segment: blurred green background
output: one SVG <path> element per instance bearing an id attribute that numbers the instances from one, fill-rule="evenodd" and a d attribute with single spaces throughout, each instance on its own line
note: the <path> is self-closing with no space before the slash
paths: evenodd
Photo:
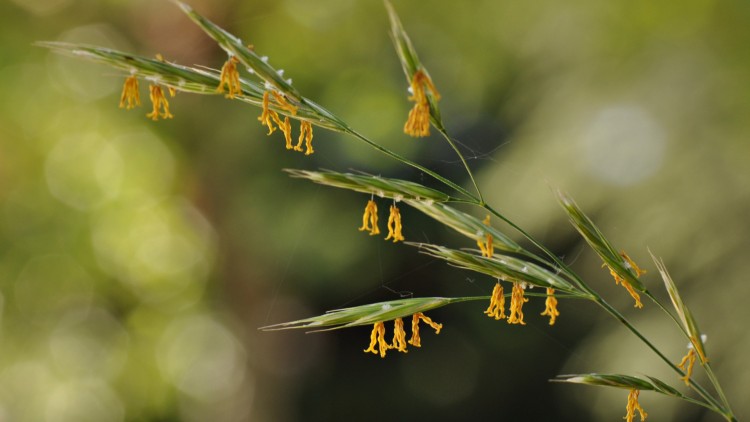
<path id="1" fill-rule="evenodd" d="M 260 110 L 219 97 L 179 95 L 170 102 L 175 119 L 155 123 L 145 118 L 149 105 L 129 112 L 116 108 L 123 75 L 104 66 L 53 55 L 31 44 L 40 40 L 87 42 L 181 63 L 220 67 L 226 56 L 167 1 L 13 0 L 0 3 L 0 400 L 0 421 L 265 421 L 400 420 L 620 420 L 625 411 L 626 391 L 547 383 L 556 374 L 595 371 L 655 375 L 678 386 L 681 382 L 620 326 L 586 303 L 562 301 L 557 326 L 548 327 L 540 299 L 529 302 L 526 327 L 512 326 L 482 316 L 486 303 L 457 304 L 429 314 L 445 326 L 441 335 L 423 334 L 423 347 L 382 359 L 362 353 L 369 340 L 369 327 L 318 334 L 257 331 L 261 326 L 319 314 L 326 310 L 408 295 L 483 295 L 491 292 L 494 280 L 450 268 L 402 244 L 394 245 L 356 231 L 367 196 L 289 179 L 280 168 L 356 170 L 432 183 L 427 178 L 343 137 L 317 128 L 313 157 L 285 151 L 280 133 L 268 138 L 256 119 Z M 491 203 L 541 239 L 630 316 L 676 363 L 686 353 L 685 342 L 650 302 L 640 312 L 567 223 L 549 188 L 558 186 L 571 194 L 614 242 L 650 272 L 642 279 L 659 297 L 666 298 L 646 248 L 663 257 L 708 338 L 707 349 L 740 419 L 750 415 L 750 383 L 746 256 L 750 248 L 750 1 L 478 1 L 462 3 L 441 0 L 428 3 L 396 1 L 394 5 L 443 97 L 441 105 L 447 126 L 460 141 Z M 389 39 L 386 15 L 381 1 L 347 0 L 222 1 L 194 0 L 192 6 L 271 57 L 301 91 L 377 141 L 465 184 L 460 164 L 440 139 L 409 139 L 400 131 L 408 111 L 406 84 Z M 697 407 L 643 393 L 640 400 L 653 421 L 719 421 Z M 472 244 L 410 210 L 403 209 L 405 238 L 466 248 Z"/>

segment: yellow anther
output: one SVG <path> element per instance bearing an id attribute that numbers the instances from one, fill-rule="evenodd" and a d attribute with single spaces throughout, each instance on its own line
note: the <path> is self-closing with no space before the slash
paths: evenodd
<path id="1" fill-rule="evenodd" d="M 523 312 L 522 309 L 524 303 L 528 302 L 528 299 L 524 297 L 524 289 L 520 282 L 514 282 L 511 295 L 510 314 L 508 317 L 508 324 L 518 324 L 525 325 Z"/>
<path id="2" fill-rule="evenodd" d="M 627 413 L 624 419 L 628 422 L 633 422 L 635 415 L 636 409 L 639 413 L 641 422 L 645 421 L 648 415 L 641 406 L 638 401 L 639 394 L 640 390 L 632 389 L 628 396 L 628 400 L 626 408 Z"/>
<path id="3" fill-rule="evenodd" d="M 547 297 L 545 303 L 545 311 L 540 314 L 543 316 L 549 316 L 550 320 L 549 325 L 554 325 L 556 318 L 560 315 L 557 306 L 558 302 L 554 295 L 555 290 L 552 288 L 547 288 Z"/>
<path id="4" fill-rule="evenodd" d="M 505 311 L 505 302 L 504 291 L 502 285 L 498 281 L 493 290 L 490 301 L 490 306 L 483 312 L 487 315 L 498 320 L 506 318 Z"/>
<path id="5" fill-rule="evenodd" d="M 376 235 L 380 233 L 378 226 L 377 207 L 376 203 L 371 199 L 367 203 L 362 219 L 363 223 L 359 230 L 360 231 L 369 231 L 371 235 Z"/>
<path id="6" fill-rule="evenodd" d="M 389 218 L 387 224 L 388 229 L 389 233 L 385 240 L 393 239 L 394 243 L 405 240 L 402 234 L 402 225 L 400 212 L 398 208 L 394 205 L 391 205 L 390 210 Z"/>
<path id="7" fill-rule="evenodd" d="M 380 354 L 381 358 L 384 358 L 389 347 L 388 343 L 385 340 L 385 327 L 383 322 L 378 322 L 374 324 L 373 329 L 371 333 L 370 342 L 369 348 L 364 350 L 365 354 L 366 353 L 370 352 L 374 354 Z M 376 344 L 378 347 L 376 350 Z"/>
<path id="8" fill-rule="evenodd" d="M 412 76 L 411 87 L 412 95 L 408 99 L 415 102 L 414 107 L 410 110 L 407 121 L 404 126 L 404 132 L 409 135 L 415 137 L 420 137 L 429 136 L 430 132 L 430 108 L 428 99 L 425 90 L 429 90 L 432 96 L 435 101 L 439 100 L 440 96 L 430 78 L 424 71 L 420 69 Z"/>
<path id="9" fill-rule="evenodd" d="M 218 92 L 224 92 L 225 86 L 227 91 L 226 98 L 233 99 L 237 95 L 241 95 L 242 91 L 239 74 L 237 67 L 239 61 L 236 57 L 232 56 L 224 64 L 221 70 L 220 79 L 220 83 L 217 89 Z"/>
<path id="10" fill-rule="evenodd" d="M 152 83 L 149 87 L 150 91 L 150 99 L 152 103 L 152 112 L 147 114 L 148 117 L 155 121 L 161 116 L 164 119 L 170 119 L 174 117 L 169 110 L 169 104 L 161 87 Z M 160 113 L 159 109 L 164 110 Z"/>
<path id="11" fill-rule="evenodd" d="M 135 75 L 131 75 L 126 79 L 124 83 L 120 101 L 119 103 L 119 107 L 128 109 L 128 110 L 141 105 L 139 93 L 138 89 L 139 85 L 138 80 Z"/>

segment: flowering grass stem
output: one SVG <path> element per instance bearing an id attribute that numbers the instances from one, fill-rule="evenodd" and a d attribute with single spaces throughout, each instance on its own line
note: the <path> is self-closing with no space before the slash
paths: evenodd
<path id="1" fill-rule="evenodd" d="M 434 127 L 460 160 L 474 191 L 374 141 L 352 128 L 343 120 L 305 96 L 262 56 L 220 27 L 202 16 L 185 4 L 175 0 L 176 4 L 227 53 L 228 57 L 221 70 L 177 65 L 159 58 L 154 60 L 100 47 L 51 42 L 38 44 L 49 49 L 109 65 L 127 74 L 120 100 L 120 107 L 130 109 L 140 105 L 138 77 L 149 81 L 153 108 L 151 119 L 172 118 L 164 92 L 178 91 L 201 94 L 223 95 L 226 87 L 226 98 L 238 100 L 262 108 L 260 120 L 272 134 L 277 128 L 284 134 L 287 149 L 301 151 L 304 140 L 307 155 L 312 154 L 312 127 L 316 126 L 348 135 L 401 164 L 417 169 L 456 193 L 450 194 L 409 181 L 365 175 L 303 170 L 286 170 L 294 177 L 306 178 L 318 183 L 370 194 L 360 230 L 379 235 L 376 196 L 391 199 L 387 240 L 403 241 L 401 215 L 396 203 L 401 201 L 475 242 L 482 249 L 454 249 L 434 244 L 405 242 L 432 256 L 458 267 L 488 275 L 497 280 L 493 295 L 446 298 L 434 297 L 400 299 L 329 311 L 318 316 L 260 328 L 270 330 L 303 328 L 323 331 L 362 325 L 373 325 L 370 347 L 364 350 L 384 357 L 389 348 L 406 353 L 404 318 L 412 316 L 412 346 L 420 347 L 419 322 L 424 323 L 439 333 L 442 325 L 431 320 L 424 312 L 451 304 L 472 301 L 491 301 L 486 314 L 495 319 L 504 319 L 505 297 L 511 298 L 509 323 L 525 324 L 521 306 L 531 298 L 545 298 L 547 308 L 543 314 L 551 317 L 550 326 L 559 315 L 557 308 L 558 299 L 584 299 L 592 301 L 631 332 L 674 371 L 702 400 L 687 397 L 670 385 L 653 377 L 641 378 L 624 375 L 595 374 L 559 377 L 557 381 L 610 386 L 630 389 L 627 419 L 632 419 L 637 409 L 643 419 L 647 415 L 636 401 L 641 390 L 651 390 L 706 407 L 730 421 L 736 421 L 726 396 L 706 356 L 700 331 L 662 262 L 653 257 L 676 312 L 676 316 L 649 291 L 639 277 L 644 273 L 624 251 L 618 252 L 600 230 L 567 195 L 557 191 L 557 198 L 573 225 L 609 270 L 617 283 L 623 285 L 641 307 L 638 293 L 644 294 L 675 322 L 695 350 L 684 362 L 693 362 L 697 355 L 718 397 L 718 399 L 690 377 L 692 364 L 683 370 L 663 353 L 624 316 L 545 245 L 486 202 L 469 163 L 443 124 L 438 103 L 441 95 L 421 62 L 393 7 L 386 1 L 391 27 L 391 36 L 411 91 L 410 101 L 415 103 L 403 128 L 406 134 L 419 138 L 428 136 L 430 127 Z M 539 251 L 533 252 L 521 246 L 503 231 L 492 226 L 490 216 L 495 216 L 517 232 Z M 470 204 L 490 214 L 483 220 L 453 208 L 453 204 Z M 291 147 L 291 119 L 300 120 L 299 144 Z M 385 341 L 385 324 L 394 320 L 393 342 Z M 504 293 L 500 281 L 512 283 L 512 293 Z M 546 293 L 527 292 L 527 287 L 545 287 Z M 243 67 L 254 79 L 242 78 L 239 72 Z"/>

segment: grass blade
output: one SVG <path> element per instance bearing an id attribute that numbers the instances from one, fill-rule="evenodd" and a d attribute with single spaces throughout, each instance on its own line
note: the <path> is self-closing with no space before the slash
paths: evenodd
<path id="1" fill-rule="evenodd" d="M 343 173 L 332 171 L 313 171 L 294 169 L 283 169 L 293 177 L 307 179 L 319 184 L 351 190 L 375 195 L 380 197 L 398 200 L 424 200 L 444 202 L 450 200 L 450 196 L 444 193 L 410 181 L 361 174 Z"/>
<path id="2" fill-rule="evenodd" d="M 468 297 L 456 298 L 426 297 L 424 298 L 412 298 L 381 302 L 329 311 L 322 315 L 304 319 L 262 327 L 260 329 L 266 331 L 294 329 L 317 329 L 314 331 L 325 331 L 363 325 L 369 325 L 379 322 L 389 321 L 398 318 L 402 318 L 420 312 L 424 312 L 451 304 L 473 300 L 486 300 L 486 297 Z M 322 326 L 331 328 L 321 330 Z"/>
<path id="3" fill-rule="evenodd" d="M 568 215 L 570 221 L 596 253 L 600 256 L 600 258 L 626 282 L 634 288 L 642 292 L 648 291 L 639 279 L 635 270 L 614 248 L 598 228 L 593 222 L 567 194 L 557 190 L 558 201 Z"/>
<path id="4" fill-rule="evenodd" d="M 486 274 L 496 278 L 511 281 L 521 281 L 537 287 L 550 287 L 575 296 L 583 297 L 587 296 L 561 276 L 540 266 L 513 256 L 496 254 L 491 259 L 465 251 L 457 250 L 431 244 L 406 242 L 408 244 L 419 247 L 424 253 L 446 261 L 455 266 Z"/>

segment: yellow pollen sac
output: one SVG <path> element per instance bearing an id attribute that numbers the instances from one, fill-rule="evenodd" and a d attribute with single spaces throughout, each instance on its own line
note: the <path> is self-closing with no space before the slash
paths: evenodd
<path id="1" fill-rule="evenodd" d="M 616 284 L 621 284 L 628 292 L 635 301 L 634 307 L 639 308 L 643 308 L 643 304 L 640 299 L 639 295 L 632 286 L 621 277 L 617 273 L 614 269 L 610 267 L 606 263 L 601 266 L 608 267 L 610 273 L 614 279 Z M 646 273 L 646 271 L 639 268 L 635 262 L 623 251 L 619 254 L 626 262 L 636 273 L 636 277 L 640 277 L 642 275 Z"/>
<path id="2" fill-rule="evenodd" d="M 505 311 L 505 299 L 502 285 L 498 281 L 494 288 L 491 296 L 490 303 L 489 307 L 484 311 L 485 314 L 498 320 L 506 318 Z"/>
<path id="3" fill-rule="evenodd" d="M 278 114 L 274 111 L 269 109 L 269 103 L 270 95 L 267 90 L 264 94 L 262 104 L 262 114 L 257 119 L 263 124 L 261 125 L 269 127 L 269 131 L 266 135 L 271 135 L 276 129 L 273 125 L 273 121 L 280 121 Z"/>
<path id="4" fill-rule="evenodd" d="M 174 117 L 169 110 L 169 105 L 167 100 L 161 87 L 157 85 L 152 84 L 149 86 L 150 92 L 150 99 L 152 103 L 152 112 L 147 114 L 147 117 L 151 118 L 152 120 L 157 121 L 160 115 L 164 119 L 170 119 Z M 159 111 L 160 109 L 164 110 L 160 113 Z"/>
<path id="5" fill-rule="evenodd" d="M 279 125 L 280 130 L 284 133 L 286 145 L 286 150 L 292 149 L 292 144 L 291 125 L 289 117 L 286 115 L 282 125 L 277 120 L 277 124 Z"/>
<path id="6" fill-rule="evenodd" d="M 430 132 L 430 109 L 428 100 L 425 89 L 429 90 L 436 101 L 440 99 L 440 96 L 428 75 L 422 70 L 418 70 L 412 77 L 411 85 L 412 95 L 408 99 L 415 102 L 415 104 L 409 113 L 407 121 L 404 126 L 404 132 L 409 135 L 415 137 L 422 137 L 429 136 Z"/>
<path id="7" fill-rule="evenodd" d="M 275 91 L 272 91 L 272 96 L 273 94 L 275 100 L 279 107 L 287 111 L 293 115 L 297 114 L 298 107 L 295 106 L 289 103 L 283 95 Z"/>
<path id="8" fill-rule="evenodd" d="M 311 155 L 314 151 L 312 145 L 313 134 L 312 125 L 306 121 L 300 120 L 300 133 L 297 144 L 294 148 L 295 151 L 302 152 L 302 144 L 304 140 L 306 146 L 305 155 Z"/>
<path id="9" fill-rule="evenodd" d="M 389 348 L 391 349 L 395 349 L 400 352 L 408 353 L 407 346 L 406 335 L 402 318 L 397 318 L 394 322 L 394 334 L 392 342 Z"/>
<path id="10" fill-rule="evenodd" d="M 641 308 L 643 307 L 639 294 L 635 290 L 630 284 L 624 280 L 609 266 L 610 273 L 614 279 L 616 284 L 621 284 L 628 292 L 635 301 L 634 307 Z M 606 266 L 606 264 L 603 265 Z"/>
<path id="11" fill-rule="evenodd" d="M 385 327 L 383 322 L 378 322 L 374 324 L 374 326 L 370 338 L 370 344 L 368 348 L 363 351 L 366 353 L 380 354 L 381 358 L 384 358 L 389 347 L 388 343 L 385 340 Z M 374 348 L 377 344 L 378 349 Z"/>
<path id="12" fill-rule="evenodd" d="M 547 297 L 545 303 L 545 311 L 540 314 L 543 316 L 549 316 L 550 320 L 549 325 L 554 325 L 556 318 L 560 315 L 557 307 L 558 301 L 554 296 L 554 292 L 555 292 L 553 288 L 547 288 Z"/>
<path id="13" fill-rule="evenodd" d="M 390 212 L 388 221 L 387 225 L 389 233 L 385 240 L 393 239 L 394 243 L 405 240 L 402 234 L 402 225 L 400 213 L 399 209 L 393 204 L 390 208 Z"/>
<path id="14" fill-rule="evenodd" d="M 679 362 L 678 367 L 685 371 L 685 375 L 681 379 L 685 382 L 686 386 L 690 384 L 690 378 L 692 375 L 693 369 L 696 359 L 696 354 L 695 350 L 692 346 L 688 352 L 686 356 L 684 356 L 680 363 Z"/>
<path id="15" fill-rule="evenodd" d="M 224 92 L 224 88 L 226 87 L 227 94 L 225 96 L 226 98 L 233 99 L 237 95 L 241 95 L 242 91 L 239 74 L 237 67 L 239 60 L 233 56 L 225 62 L 221 70 L 220 79 L 220 83 L 217 89 L 217 92 Z"/>
<path id="16" fill-rule="evenodd" d="M 128 110 L 141 105 L 139 93 L 138 88 L 139 85 L 138 80 L 135 76 L 136 75 L 132 75 L 126 79 L 124 83 L 120 101 L 118 106 L 121 108 L 125 108 Z"/>
<path id="17" fill-rule="evenodd" d="M 627 412 L 624 418 L 627 422 L 633 422 L 635 415 L 635 411 L 638 410 L 641 422 L 645 421 L 648 415 L 641 406 L 638 401 L 639 394 L 640 390 L 632 389 L 629 394 L 626 409 Z"/>
<path id="18" fill-rule="evenodd" d="M 484 243 L 481 239 L 477 240 L 477 244 L 481 252 L 483 257 L 491 258 L 494 254 L 493 236 L 489 232 L 485 236 Z M 487 215 L 483 222 L 486 226 L 490 226 L 490 217 L 491 216 Z"/>
<path id="19" fill-rule="evenodd" d="M 702 345 L 699 340 L 695 337 L 691 335 L 690 340 L 697 354 L 700 359 L 701 364 L 704 364 L 708 362 L 708 360 L 704 353 Z"/>
<path id="20" fill-rule="evenodd" d="M 416 347 L 421 347 L 421 340 L 419 332 L 419 324 L 420 320 L 424 322 L 434 329 L 437 335 L 442 328 L 442 324 L 437 323 L 433 322 L 430 318 L 420 312 L 412 315 L 412 334 L 410 339 L 408 343 Z"/>
<path id="21" fill-rule="evenodd" d="M 524 290 L 520 282 L 514 282 L 511 295 L 510 314 L 507 320 L 509 324 L 518 324 L 525 325 L 523 318 L 524 316 L 522 310 L 522 305 L 530 300 L 524 297 Z"/>
<path id="22" fill-rule="evenodd" d="M 362 226 L 359 229 L 359 231 L 364 231 L 368 230 L 370 233 L 370 235 L 376 235 L 380 233 L 377 223 L 378 222 L 377 211 L 377 206 L 373 199 L 370 199 L 367 204 L 362 218 L 363 222 Z"/>
<path id="23" fill-rule="evenodd" d="M 636 277 L 639 277 L 647 272 L 646 270 L 642 270 L 624 251 L 621 251 L 620 255 L 629 265 L 636 273 Z"/>

